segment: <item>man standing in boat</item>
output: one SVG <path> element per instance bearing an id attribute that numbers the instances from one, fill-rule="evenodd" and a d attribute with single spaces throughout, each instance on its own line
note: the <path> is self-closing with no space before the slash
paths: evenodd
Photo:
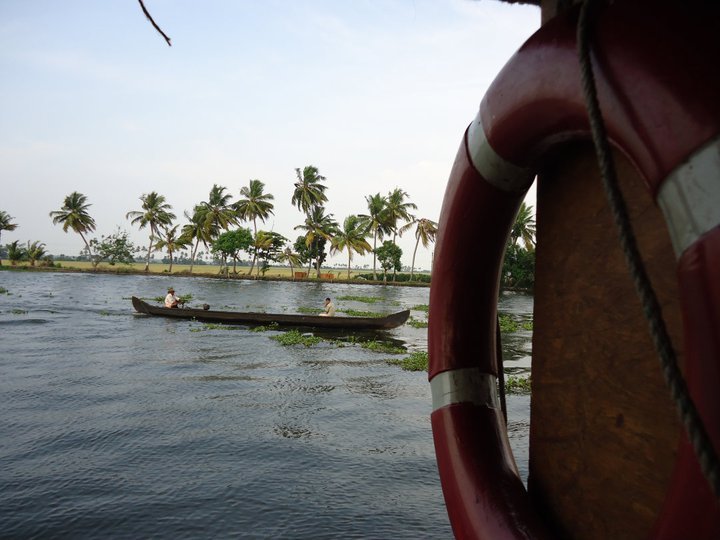
<path id="1" fill-rule="evenodd" d="M 181 299 L 175 296 L 175 291 L 173 287 L 168 288 L 168 293 L 165 299 L 165 308 L 178 308 L 180 304 L 185 303 Z"/>
<path id="2" fill-rule="evenodd" d="M 329 297 L 327 297 L 324 302 L 324 313 L 321 313 L 321 316 L 325 316 L 332 317 L 335 315 L 336 309 L 334 305 Z"/>

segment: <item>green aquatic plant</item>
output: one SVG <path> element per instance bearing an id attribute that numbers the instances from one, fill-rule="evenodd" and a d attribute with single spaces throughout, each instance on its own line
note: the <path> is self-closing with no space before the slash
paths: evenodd
<path id="1" fill-rule="evenodd" d="M 409 321 L 406 323 L 410 326 L 416 328 L 427 328 L 428 326 L 428 322 L 427 320 L 423 320 L 415 319 L 414 317 L 410 317 Z"/>
<path id="2" fill-rule="evenodd" d="M 27 314 L 27 311 L 25 310 L 15 308 L 17 309 L 11 309 L 11 313 L 17 315 Z"/>
<path id="3" fill-rule="evenodd" d="M 351 317 L 371 317 L 376 318 L 385 316 L 384 314 L 375 312 L 363 311 L 356 310 L 350 309 L 346 309 L 341 311 Z"/>
<path id="4" fill-rule="evenodd" d="M 252 327 L 251 326 L 250 331 L 255 332 L 262 332 L 274 330 L 278 330 L 279 328 L 279 324 L 275 322 L 273 322 L 267 325 L 263 325 Z"/>
<path id="5" fill-rule="evenodd" d="M 338 296 L 337 299 L 340 300 L 354 301 L 373 304 L 384 300 L 380 297 L 361 296 L 347 295 L 344 296 Z"/>
<path id="6" fill-rule="evenodd" d="M 240 326 L 223 324 L 213 323 L 206 323 L 202 326 L 207 330 L 237 330 L 243 328 Z"/>
<path id="7" fill-rule="evenodd" d="M 425 351 L 415 351 L 405 358 L 399 359 L 391 359 L 387 362 L 394 365 L 399 365 L 403 370 L 410 371 L 427 371 L 429 363 L 428 353 Z"/>
<path id="8" fill-rule="evenodd" d="M 322 312 L 323 311 L 318 308 L 304 307 L 302 306 L 297 308 L 297 312 L 299 313 L 316 315 Z"/>
<path id="9" fill-rule="evenodd" d="M 518 331 L 520 328 L 520 324 L 509 315 L 505 314 L 499 314 L 499 321 L 500 331 L 503 333 L 510 333 Z"/>
<path id="10" fill-rule="evenodd" d="M 3 287 L 0 287 L 0 294 L 9 294 L 9 291 Z"/>
<path id="11" fill-rule="evenodd" d="M 508 314 L 501 314 L 499 316 L 499 323 L 501 332 L 508 333 L 516 332 L 520 330 L 533 331 L 533 320 L 518 321 Z"/>
<path id="12" fill-rule="evenodd" d="M 505 383 L 505 387 L 506 393 L 522 394 L 531 393 L 531 376 L 519 376 L 511 375 L 506 379 Z"/>
<path id="13" fill-rule="evenodd" d="M 390 354 L 404 354 L 407 350 L 403 347 L 398 347 L 390 344 L 374 340 L 363 342 L 360 343 L 361 348 L 369 350 L 373 352 L 383 353 Z"/>
<path id="14" fill-rule="evenodd" d="M 303 334 L 297 330 L 290 330 L 286 332 L 275 336 L 271 336 L 272 339 L 284 346 L 301 345 L 308 347 L 315 345 L 323 341 L 322 338 L 310 335 Z"/>
<path id="15" fill-rule="evenodd" d="M 429 311 L 429 305 L 425 304 L 421 305 L 417 305 L 412 307 L 411 310 L 418 311 L 424 311 L 422 312 L 428 313 Z"/>

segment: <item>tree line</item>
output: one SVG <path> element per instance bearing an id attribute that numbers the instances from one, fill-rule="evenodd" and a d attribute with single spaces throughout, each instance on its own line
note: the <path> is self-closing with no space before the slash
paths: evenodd
<path id="1" fill-rule="evenodd" d="M 231 261 L 235 273 L 242 253 L 247 253 L 251 259 L 248 275 L 265 271 L 271 262 L 287 264 L 292 270 L 306 264 L 308 276 L 313 265 L 317 276 L 328 255 L 346 252 L 348 279 L 354 254 L 373 254 L 373 279 L 377 279 L 379 262 L 385 280 L 391 270 L 393 277 L 401 268 L 402 251 L 397 244 L 397 237 L 414 228 L 416 240 L 411 266 L 411 280 L 414 274 L 415 258 L 420 242 L 427 249 L 434 242 L 437 232 L 437 223 L 427 218 L 418 218 L 411 212 L 418 209 L 404 190 L 397 188 L 385 195 L 379 193 L 366 196 L 367 213 L 348 215 L 340 225 L 327 210 L 326 179 L 314 165 L 295 169 L 296 179 L 290 203 L 304 214 L 304 221 L 293 228 L 301 232 L 294 242 L 278 233 L 258 229 L 258 222 L 263 223 L 274 213 L 274 196 L 266 191 L 262 180 L 254 179 L 240 189 L 240 196 L 235 202 L 226 187 L 214 184 L 205 200 L 194 206 L 191 212 L 184 211 L 185 224 L 176 223 L 177 217 L 164 196 L 154 191 L 142 195 L 140 208 L 125 214 L 131 225 L 149 231 L 148 243 L 144 250 L 145 271 L 149 271 L 150 261 L 154 252 L 163 250 L 168 255 L 170 273 L 177 254 L 184 249 L 190 250 L 190 273 L 197 261 L 198 249 L 202 246 L 220 260 L 224 272 L 228 273 Z M 73 231 L 81 237 L 84 247 L 81 254 L 90 260 L 95 269 L 100 262 L 134 262 L 137 249 L 119 227 L 115 233 L 99 238 L 89 238 L 96 228 L 87 197 L 76 191 L 65 197 L 61 209 L 49 212 L 54 225 L 62 225 L 64 232 Z M 10 261 L 29 260 L 32 265 L 46 255 L 44 243 L 36 242 L 23 246 L 16 241 L 6 247 Z M 1 216 L 0 230 L 15 230 L 13 218 L 3 211 Z"/>
<path id="2" fill-rule="evenodd" d="M 292 272 L 307 263 L 307 276 L 314 265 L 317 277 L 328 254 L 347 252 L 348 279 L 354 254 L 373 253 L 373 279 L 377 279 L 377 262 L 383 271 L 383 281 L 400 270 L 402 251 L 396 244 L 397 237 L 413 228 L 416 240 L 412 258 L 410 280 L 414 277 L 415 256 L 420 243 L 427 249 L 436 240 L 437 222 L 412 215 L 417 206 L 410 202 L 406 192 L 398 188 L 384 196 L 379 193 L 366 196 L 367 213 L 347 216 L 341 226 L 326 209 L 325 179 L 314 166 L 297 169 L 291 203 L 305 214 L 304 222 L 294 228 L 303 232 L 293 243 L 278 233 L 258 229 L 258 221 L 263 223 L 274 213 L 273 194 L 266 193 L 263 181 L 254 179 L 240 189 L 240 197 L 234 202 L 224 186 L 213 185 L 207 200 L 195 205 L 192 212 L 184 212 L 187 224 L 175 224 L 176 216 L 163 196 L 154 191 L 140 196 L 141 208 L 127 213 L 126 217 L 133 226 L 150 231 L 145 256 L 145 271 L 149 270 L 150 261 L 154 250 L 168 253 L 170 273 L 179 251 L 189 249 L 191 273 L 201 244 L 221 261 L 221 269 L 228 275 L 231 261 L 234 274 L 243 251 L 251 257 L 249 276 L 255 268 L 258 275 L 266 270 L 270 262 L 288 264 Z M 138 250 L 119 227 L 115 233 L 99 238 L 87 238 L 97 228 L 85 195 L 74 191 L 65 198 L 61 209 L 49 213 L 53 223 L 80 235 L 85 246 L 81 253 L 96 267 L 101 261 L 112 264 L 134 262 Z M 522 203 L 508 239 L 502 273 L 502 286 L 530 288 L 534 285 L 535 223 L 531 207 Z M 31 264 L 48 257 L 45 244 L 36 240 L 23 245 L 16 241 L 6 245 L 6 255 L 14 263 L 25 259 Z M 16 230 L 17 225 L 6 211 L 0 211 L 0 232 Z M 252 224 L 252 228 L 240 227 L 241 223 Z"/>
<path id="3" fill-rule="evenodd" d="M 241 198 L 233 204 L 223 187 L 214 185 L 207 200 L 195 206 L 192 213 L 185 212 L 188 223 L 181 227 L 173 222 L 175 216 L 163 196 L 154 192 L 141 196 L 142 210 L 128 212 L 127 218 L 141 229 L 148 227 L 150 234 L 146 256 L 146 271 L 154 250 L 164 250 L 169 254 L 170 273 L 177 253 L 189 246 L 191 269 L 196 260 L 199 245 L 203 244 L 220 260 L 227 275 L 232 260 L 234 273 L 243 250 L 253 257 L 249 273 L 256 267 L 259 275 L 270 261 L 288 264 L 292 271 L 301 264 L 308 264 L 308 274 L 314 262 L 317 276 L 326 255 L 327 243 L 334 252 L 348 250 L 348 277 L 353 253 L 374 253 L 372 278 L 377 279 L 376 261 L 380 261 L 384 280 L 390 270 L 399 270 L 402 251 L 394 243 L 396 236 L 414 226 L 416 239 L 410 278 L 413 279 L 415 254 L 420 243 L 427 249 L 437 236 L 437 223 L 425 218 L 416 218 L 408 211 L 415 206 L 406 201 L 407 194 L 398 188 L 384 197 L 379 194 L 367 196 L 368 214 L 347 216 L 341 228 L 317 201 L 325 202 L 322 180 L 314 166 L 309 171 L 307 167 L 302 172 L 297 170 L 298 178 L 292 200 L 306 215 L 305 222 L 295 227 L 305 232 L 291 245 L 283 235 L 257 229 L 257 220 L 264 222 L 273 212 L 272 195 L 264 193 L 264 184 L 258 180 L 251 180 L 248 186 L 241 189 Z M 87 234 L 95 231 L 95 220 L 89 215 L 87 197 L 74 191 L 66 197 L 61 209 L 50 214 L 54 222 L 79 234 L 85 245 L 82 252 L 95 266 L 103 261 L 111 264 L 134 262 L 137 250 L 128 239 L 128 233 L 119 229 L 111 235 L 88 239 Z M 534 281 L 535 223 L 531 207 L 523 203 L 516 218 L 507 243 L 500 284 L 506 287 L 532 288 Z M 36 261 L 50 259 L 43 242 L 35 241 L 23 245 L 16 241 L 6 245 L 4 254 L 13 264 L 26 259 L 33 267 Z M 7 212 L 0 210 L 0 231 L 14 231 L 18 226 Z M 407 216 L 401 226 L 393 226 L 389 215 L 400 215 L 404 212 Z M 253 231 L 246 227 L 230 228 L 239 221 L 252 222 Z M 391 235 L 393 239 L 376 244 Z"/>

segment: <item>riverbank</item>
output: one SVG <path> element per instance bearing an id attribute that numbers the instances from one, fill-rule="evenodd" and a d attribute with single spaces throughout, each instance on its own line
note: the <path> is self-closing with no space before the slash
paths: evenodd
<path id="1" fill-rule="evenodd" d="M 174 265 L 172 274 L 166 264 L 150 264 L 149 271 L 145 272 L 145 263 L 134 263 L 130 265 L 111 265 L 102 263 L 93 269 L 91 263 L 84 261 L 60 261 L 51 266 L 31 266 L 27 263 L 22 263 L 12 266 L 8 260 L 2 260 L 0 271 L 57 272 L 69 272 L 126 275 L 155 275 L 171 277 L 198 277 L 225 280 L 319 282 L 326 282 L 363 285 L 384 285 L 412 287 L 429 287 L 430 283 L 418 281 L 375 281 L 361 277 L 372 272 L 367 270 L 351 270 L 349 280 L 347 276 L 347 270 L 331 268 L 320 268 L 320 278 L 314 277 L 313 271 L 308 278 L 306 269 L 302 270 L 283 267 L 272 267 L 260 276 L 256 275 L 257 270 L 253 268 L 253 275 L 249 275 L 250 266 L 238 266 L 235 274 L 231 269 L 228 274 L 222 273 L 220 265 L 195 265 L 191 273 L 189 265 Z M 427 273 L 416 273 L 416 275 L 430 275 Z M 298 278 L 299 272 L 306 275 Z M 377 274 L 380 279 L 383 274 Z"/>

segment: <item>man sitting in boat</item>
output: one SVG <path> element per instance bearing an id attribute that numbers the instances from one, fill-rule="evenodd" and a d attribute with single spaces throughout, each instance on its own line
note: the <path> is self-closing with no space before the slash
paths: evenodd
<path id="1" fill-rule="evenodd" d="M 331 317 L 335 315 L 336 309 L 334 305 L 329 297 L 327 297 L 324 302 L 324 313 L 319 314 L 322 316 L 326 316 Z"/>
<path id="2" fill-rule="evenodd" d="M 178 308 L 180 304 L 185 303 L 181 299 L 175 296 L 175 291 L 171 286 L 168 290 L 168 294 L 165 298 L 165 308 Z"/>

